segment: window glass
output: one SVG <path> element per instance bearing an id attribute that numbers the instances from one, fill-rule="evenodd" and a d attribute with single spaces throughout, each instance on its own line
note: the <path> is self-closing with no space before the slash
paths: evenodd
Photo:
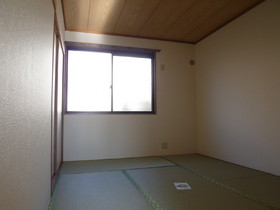
<path id="1" fill-rule="evenodd" d="M 152 111 L 152 67 L 150 58 L 127 57 L 121 56 L 114 56 L 113 61 L 113 107 L 113 111 Z"/>
<path id="2" fill-rule="evenodd" d="M 123 54 L 119 52 L 107 52 L 74 50 L 68 50 L 67 90 L 67 112 L 148 112 L 153 113 L 153 59 L 151 55 L 143 54 L 131 53 L 131 56 L 127 53 Z"/>

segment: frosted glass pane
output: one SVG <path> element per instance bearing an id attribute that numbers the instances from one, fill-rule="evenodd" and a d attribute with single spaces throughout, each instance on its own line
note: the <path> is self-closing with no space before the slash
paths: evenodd
<path id="1" fill-rule="evenodd" d="M 113 77 L 113 111 L 152 111 L 152 62 L 150 58 L 141 58 L 131 57 L 117 56 L 113 56 L 113 70 L 114 68 Z"/>
<path id="2" fill-rule="evenodd" d="M 111 111 L 111 54 L 109 53 L 90 52 L 84 51 L 68 51 L 68 79 L 67 102 L 67 111 Z"/>

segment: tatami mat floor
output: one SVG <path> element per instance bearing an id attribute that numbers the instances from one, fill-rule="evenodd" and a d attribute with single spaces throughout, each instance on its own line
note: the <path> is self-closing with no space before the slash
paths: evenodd
<path id="1" fill-rule="evenodd" d="M 196 154 L 189 155 L 181 155 L 158 157 L 130 158 L 124 159 L 85 161 L 64 162 L 56 187 L 49 206 L 49 210 L 142 210 L 156 209 L 177 210 L 237 210 L 244 209 L 249 210 L 276 209 L 280 209 L 280 177 L 222 161 Z M 174 183 L 187 183 L 192 189 L 184 190 L 177 190 Z"/>

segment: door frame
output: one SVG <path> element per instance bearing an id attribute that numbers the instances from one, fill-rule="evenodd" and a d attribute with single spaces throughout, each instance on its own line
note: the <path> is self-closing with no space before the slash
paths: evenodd
<path id="1" fill-rule="evenodd" d="M 63 124 L 64 120 L 63 115 L 63 101 L 62 96 L 63 98 L 65 63 L 65 49 L 61 37 L 58 25 L 57 17 L 55 12 L 54 19 L 53 46 L 53 54 L 52 77 L 52 81 L 51 104 L 51 194 L 52 194 L 56 183 L 58 178 L 59 173 L 61 169 L 63 160 Z M 62 55 L 61 65 L 59 65 L 60 60 L 59 56 Z M 58 142 L 60 145 L 60 151 L 58 151 Z M 60 161 L 58 164 L 58 159 Z"/>

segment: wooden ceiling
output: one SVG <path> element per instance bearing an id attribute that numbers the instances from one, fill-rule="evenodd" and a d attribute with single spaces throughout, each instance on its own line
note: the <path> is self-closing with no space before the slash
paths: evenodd
<path id="1" fill-rule="evenodd" d="M 265 0 L 62 0 L 65 23 L 66 30 L 73 31 L 125 36 L 153 39 L 182 42 L 187 43 L 196 43 L 259 4 Z"/>

